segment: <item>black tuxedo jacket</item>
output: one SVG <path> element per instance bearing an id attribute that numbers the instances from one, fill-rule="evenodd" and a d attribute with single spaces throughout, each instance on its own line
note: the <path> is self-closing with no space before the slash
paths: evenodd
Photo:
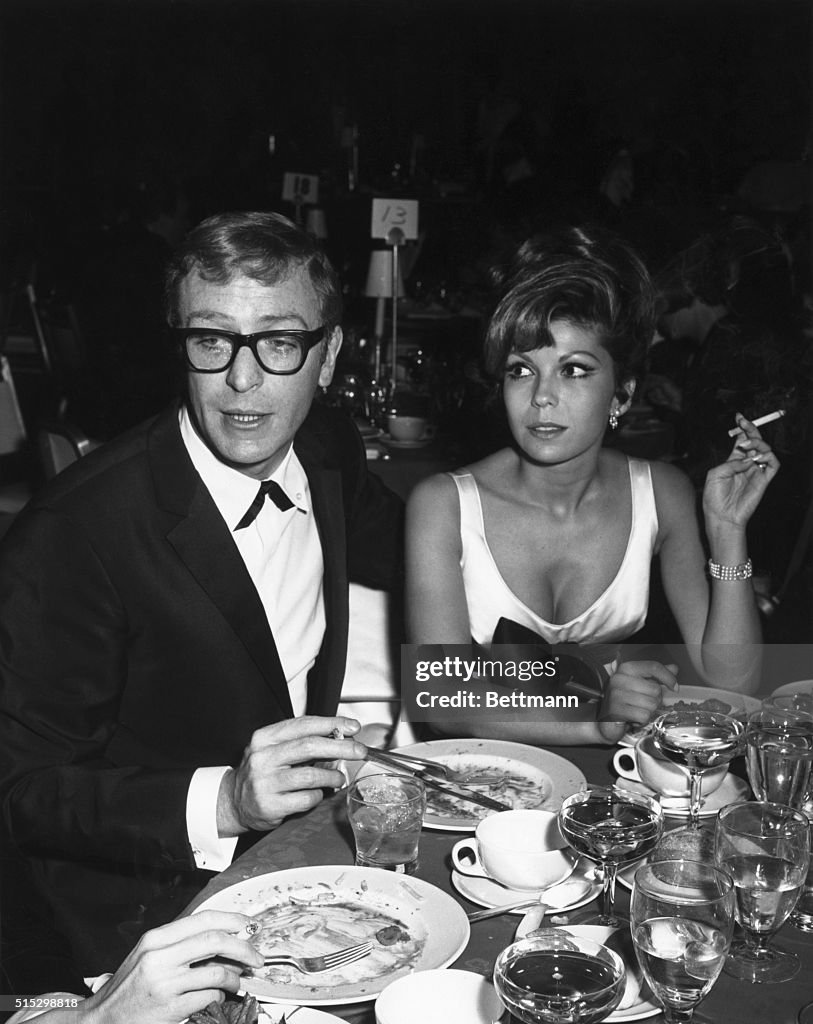
<path id="1" fill-rule="evenodd" d="M 199 766 L 236 764 L 254 729 L 292 716 L 292 709 L 277 650 L 258 595 L 227 528 L 189 458 L 180 436 L 177 406 L 90 455 L 59 476 L 16 520 L 0 548 L 0 795 L 6 840 L 29 862 L 55 928 L 69 939 L 77 962 L 87 972 L 115 969 L 141 930 L 172 919 L 210 876 L 196 869 L 186 833 L 186 794 L 193 771 Z M 335 714 L 345 668 L 349 579 L 385 589 L 399 574 L 401 502 L 368 473 L 363 445 L 351 422 L 337 413 L 315 406 L 296 438 L 295 449 L 307 473 L 324 556 L 325 638 L 309 680 L 308 713 Z"/>

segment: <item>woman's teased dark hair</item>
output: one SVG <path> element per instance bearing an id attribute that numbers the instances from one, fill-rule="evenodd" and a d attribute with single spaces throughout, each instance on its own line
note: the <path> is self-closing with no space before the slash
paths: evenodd
<path id="1" fill-rule="evenodd" d="M 600 340 L 613 359 L 617 386 L 637 375 L 654 333 L 656 311 L 654 290 L 647 270 L 640 258 L 624 240 L 604 229 L 589 227 L 568 227 L 526 240 L 506 265 L 494 272 L 498 299 L 487 329 L 484 347 L 484 367 L 497 380 L 501 379 L 511 351 L 523 352 L 554 344 L 550 326 L 558 321 L 597 331 Z"/>
<path id="2" fill-rule="evenodd" d="M 234 212 L 215 215 L 201 222 L 187 235 L 168 266 L 165 283 L 165 294 L 168 320 L 170 324 L 178 326 L 179 285 L 191 274 L 196 272 L 204 280 L 224 285 L 237 276 L 245 276 L 270 286 L 287 279 L 294 271 L 305 269 L 321 302 L 322 322 L 330 329 L 338 325 L 342 315 L 342 296 L 338 276 L 315 238 L 284 216 L 270 212 Z"/>

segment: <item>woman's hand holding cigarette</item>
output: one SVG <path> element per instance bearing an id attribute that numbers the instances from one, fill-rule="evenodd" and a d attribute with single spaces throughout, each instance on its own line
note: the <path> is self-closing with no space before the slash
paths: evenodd
<path id="1" fill-rule="evenodd" d="M 707 476 L 703 496 L 703 507 L 708 527 L 720 522 L 743 529 L 756 509 L 768 484 L 779 469 L 779 461 L 768 444 L 762 438 L 756 426 L 757 421 L 751 422 L 738 412 L 736 418 L 735 443 L 726 462 L 710 470 Z M 779 418 L 777 414 L 772 414 L 771 419 Z"/>
<path id="2" fill-rule="evenodd" d="M 785 416 L 785 409 L 780 409 L 757 418 L 750 424 L 755 427 L 759 427 L 781 418 Z M 738 426 L 727 431 L 730 437 L 734 437 L 741 432 L 741 428 Z"/>

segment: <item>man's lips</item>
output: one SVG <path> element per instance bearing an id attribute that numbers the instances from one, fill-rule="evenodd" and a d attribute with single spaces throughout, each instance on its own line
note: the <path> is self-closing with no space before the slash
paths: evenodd
<path id="1" fill-rule="evenodd" d="M 221 414 L 232 424 L 239 427 L 248 427 L 255 426 L 264 420 L 270 414 L 250 411 L 225 411 Z"/>

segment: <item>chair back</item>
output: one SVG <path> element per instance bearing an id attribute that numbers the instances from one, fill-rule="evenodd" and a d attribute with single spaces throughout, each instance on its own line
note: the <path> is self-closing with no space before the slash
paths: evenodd
<path id="1" fill-rule="evenodd" d="M 55 422 L 41 425 L 38 434 L 38 447 L 45 479 L 51 479 L 98 445 L 84 435 L 81 430 L 66 422 Z"/>

